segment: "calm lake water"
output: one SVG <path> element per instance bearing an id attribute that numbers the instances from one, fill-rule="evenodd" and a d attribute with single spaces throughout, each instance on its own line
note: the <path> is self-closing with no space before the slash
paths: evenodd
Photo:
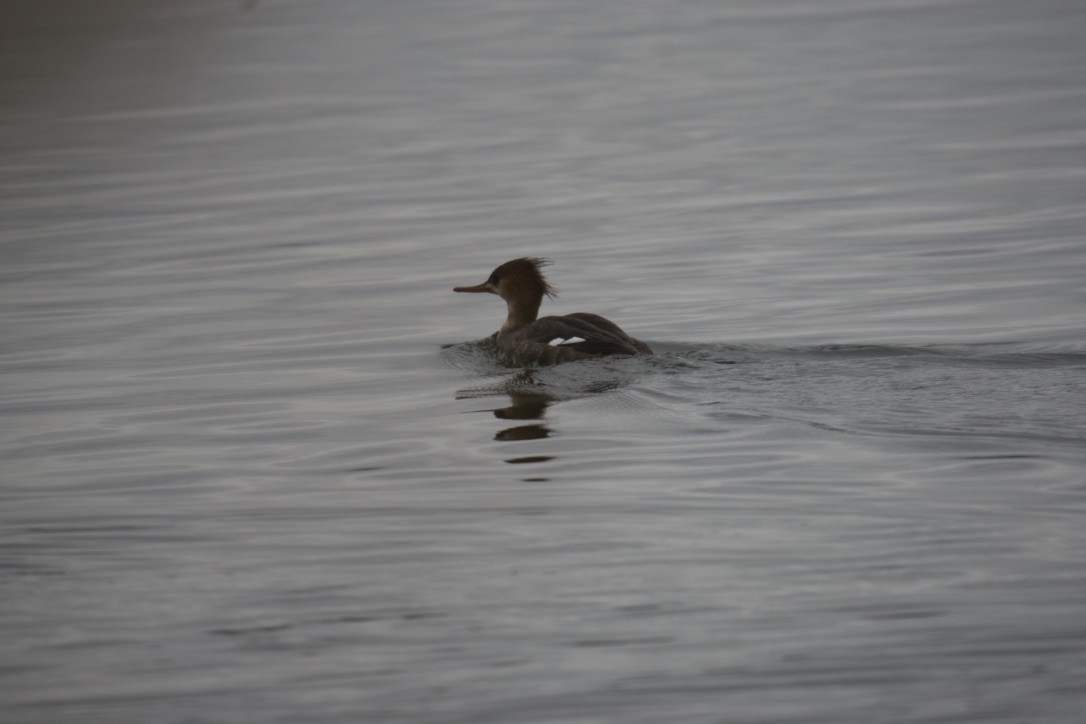
<path id="1" fill-rule="evenodd" d="M 1086 706 L 1086 6 L 1076 0 L 815 0 L 464 2 L 12 0 L 0 12 L 0 403 L 0 720 L 16 722 L 1076 722 Z M 488 339 L 505 314 L 499 299 L 450 292 L 518 255 L 548 256 L 561 297 L 543 310 L 600 312 L 654 346 L 658 355 L 519 371 L 504 365 Z"/>

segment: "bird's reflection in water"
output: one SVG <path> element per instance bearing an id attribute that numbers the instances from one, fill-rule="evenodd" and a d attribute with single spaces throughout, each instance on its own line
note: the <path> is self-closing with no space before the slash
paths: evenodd
<path id="1" fill-rule="evenodd" d="M 539 439 L 546 438 L 551 434 L 552 430 L 545 425 L 541 424 L 533 424 L 508 428 L 500 431 L 496 434 L 494 439 L 498 441 L 515 441 Z"/>
<path id="2" fill-rule="evenodd" d="M 525 370 L 493 388 L 462 390 L 457 393 L 457 399 L 464 399 L 489 396 L 508 396 L 511 403 L 507 406 L 488 410 L 498 419 L 515 421 L 543 421 L 548 407 L 558 399 L 554 396 L 535 389 L 527 390 L 522 387 L 526 384 L 535 384 L 530 372 Z M 523 441 L 545 439 L 553 433 L 553 429 L 541 422 L 529 423 L 505 428 L 495 433 L 494 440 L 502 442 Z M 508 459 L 504 461 L 511 464 L 527 464 L 547 462 L 555 458 L 551 455 L 531 455 Z M 547 478 L 527 478 L 523 480 L 534 482 L 547 480 Z"/>
<path id="3" fill-rule="evenodd" d="M 478 411 L 491 413 L 500 420 L 519 421 L 524 423 L 501 429 L 493 437 L 500 442 L 513 442 L 545 439 L 557 433 L 543 421 L 548 408 L 555 403 L 619 389 L 625 386 L 632 378 L 607 367 L 570 367 L 566 375 L 556 368 L 524 369 L 491 386 L 457 391 L 457 399 L 508 396 L 510 402 L 507 406 Z M 520 456 L 504 460 L 510 464 L 532 464 L 548 462 L 556 458 L 552 455 L 537 454 Z M 548 478 L 522 478 L 526 482 L 544 481 Z M 577 373 L 575 381 L 571 376 L 572 371 Z M 594 370 L 595 374 L 585 374 Z"/>
<path id="4" fill-rule="evenodd" d="M 512 404 L 508 407 L 491 410 L 495 417 L 504 420 L 542 420 L 546 410 L 553 400 L 545 394 L 518 392 L 508 392 Z M 495 440 L 502 441 L 511 441 L 540 439 L 548 437 L 552 432 L 551 428 L 542 423 L 513 426 L 500 431 L 495 435 Z"/>

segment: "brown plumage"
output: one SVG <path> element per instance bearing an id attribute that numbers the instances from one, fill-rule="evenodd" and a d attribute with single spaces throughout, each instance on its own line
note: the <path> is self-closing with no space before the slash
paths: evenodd
<path id="1" fill-rule="evenodd" d="M 536 318 L 544 296 L 555 298 L 556 291 L 543 276 L 541 268 L 550 262 L 541 258 L 525 257 L 512 260 L 497 267 L 483 284 L 472 287 L 455 287 L 455 292 L 494 293 L 507 302 L 507 318 L 497 335 L 497 347 L 517 364 L 553 363 L 596 358 L 609 355 L 653 354 L 651 348 L 646 344 L 629 336 L 613 322 L 594 314 L 584 313 Z"/>

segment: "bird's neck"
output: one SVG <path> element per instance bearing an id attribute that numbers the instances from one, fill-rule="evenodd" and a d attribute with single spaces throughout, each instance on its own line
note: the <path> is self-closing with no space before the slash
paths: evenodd
<path id="1" fill-rule="evenodd" d="M 507 318 L 499 333 L 506 334 L 534 322 L 537 318 L 542 299 L 507 299 Z"/>

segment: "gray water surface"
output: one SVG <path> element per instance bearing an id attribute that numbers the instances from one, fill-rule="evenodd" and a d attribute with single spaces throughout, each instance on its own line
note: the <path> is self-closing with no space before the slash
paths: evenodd
<path id="1" fill-rule="evenodd" d="M 12 2 L 0 12 L 0 471 L 0 720 L 24 722 L 1076 722 L 1086 708 L 1086 204 L 1086 11 L 1080 2 L 976 0 L 578 2 L 219 2 Z M 507 367 L 488 339 L 505 312 L 495 297 L 451 293 L 518 255 L 548 256 L 561 297 L 544 312 L 596 311 L 653 345 L 657 355 L 526 370 Z"/>

